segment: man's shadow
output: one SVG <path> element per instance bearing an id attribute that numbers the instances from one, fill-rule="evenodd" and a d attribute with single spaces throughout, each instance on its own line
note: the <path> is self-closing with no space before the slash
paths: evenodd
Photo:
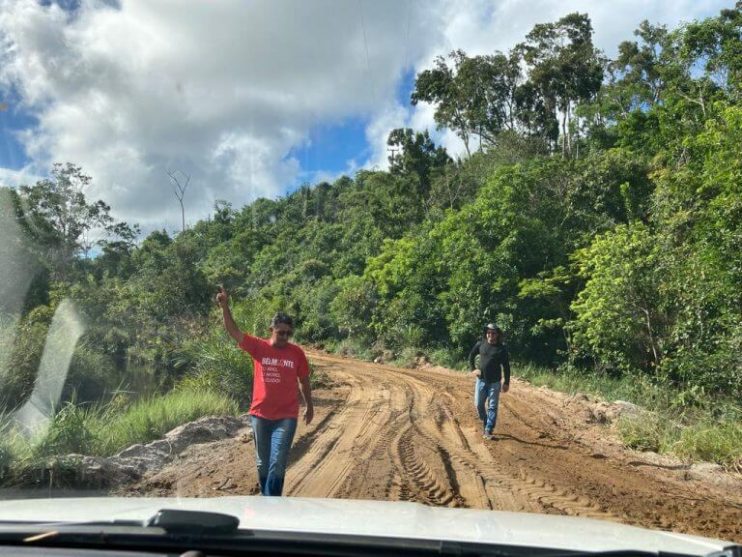
<path id="1" fill-rule="evenodd" d="M 515 436 L 511 434 L 495 434 L 495 440 L 501 439 L 503 440 L 508 439 L 522 444 L 531 445 L 561 450 L 567 450 L 566 446 L 543 443 L 538 442 L 534 441 L 528 441 Z"/>

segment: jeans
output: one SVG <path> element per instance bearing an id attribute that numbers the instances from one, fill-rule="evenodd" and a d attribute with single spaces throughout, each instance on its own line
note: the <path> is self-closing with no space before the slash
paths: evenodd
<path id="1" fill-rule="evenodd" d="M 483 424 L 485 433 L 491 434 L 496 425 L 499 397 L 501 386 L 500 382 L 487 383 L 480 378 L 477 378 L 474 397 L 478 415 Z M 487 407 L 485 410 L 485 402 L 488 401 Z"/>
<path id="2" fill-rule="evenodd" d="M 282 493 L 286 468 L 289 452 L 297 426 L 297 418 L 290 418 L 275 420 L 269 420 L 251 415 L 255 446 L 256 461 L 261 492 L 265 496 L 280 496 Z"/>

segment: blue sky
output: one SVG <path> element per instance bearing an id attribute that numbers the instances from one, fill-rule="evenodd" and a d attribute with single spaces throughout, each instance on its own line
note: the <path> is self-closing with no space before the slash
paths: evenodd
<path id="1" fill-rule="evenodd" d="M 305 183 L 313 184 L 320 180 L 327 179 L 364 166 L 373 155 L 366 136 L 366 129 L 371 119 L 370 115 L 345 118 L 342 122 L 317 123 L 310 128 L 305 141 L 290 148 L 284 159 L 296 158 L 301 166 L 295 180 L 288 184 L 286 190 L 290 191 Z M 17 137 L 20 132 L 31 130 L 38 125 L 37 119 L 29 112 L 20 107 L 17 93 L 11 90 L 1 100 L 9 105 L 5 111 L 0 111 L 0 126 L 2 141 L 0 145 L 0 168 L 20 171 L 32 163 L 32 159 L 27 156 L 23 144 Z M 415 72 L 409 67 L 402 75 L 397 84 L 395 99 L 401 106 L 407 105 L 414 87 Z M 79 2 L 68 3 L 77 6 Z"/>
<path id="2" fill-rule="evenodd" d="M 18 134 L 26 130 L 33 129 L 38 123 L 32 114 L 18 106 L 18 95 L 12 90 L 0 94 L 0 102 L 4 103 L 4 110 L 0 111 L 0 128 L 2 132 L 0 136 L 0 167 L 15 170 L 20 170 L 31 162 L 26 154 L 23 144 L 19 141 Z"/>
<path id="3" fill-rule="evenodd" d="M 296 158 L 302 166 L 296 180 L 288 189 L 291 190 L 304 183 L 314 184 L 318 181 L 328 179 L 364 166 L 374 156 L 366 134 L 366 130 L 371 120 L 370 116 L 349 117 L 340 123 L 317 124 L 311 128 L 306 142 L 291 148 L 286 158 Z M 395 99 L 402 106 L 408 105 L 411 94 L 414 88 L 415 72 L 410 68 L 403 73 L 397 84 Z"/>
<path id="4" fill-rule="evenodd" d="M 93 179 L 88 195 L 110 202 L 117 216 L 148 226 L 176 228 L 179 217 L 167 179 L 166 170 L 176 168 L 194 176 L 186 203 L 190 222 L 208 215 L 215 199 L 227 199 L 238 207 L 260 196 L 280 196 L 304 183 L 312 184 L 361 169 L 386 166 L 386 136 L 395 126 L 430 130 L 435 140 L 459 155 L 461 143 L 450 131 L 436 131 L 430 106 L 408 104 L 416 73 L 430 66 L 435 57 L 460 47 L 471 55 L 510 49 L 538 22 L 552 21 L 572 11 L 587 12 L 592 19 L 596 44 L 610 56 L 643 19 L 675 26 L 679 22 L 713 15 L 734 4 L 733 0 L 616 0 L 610 3 L 585 0 L 363 0 L 357 2 L 274 0 L 222 0 L 217 3 L 181 0 L 175 10 L 172 3 L 135 0 L 0 0 L 0 101 L 9 105 L 0 115 L 0 182 L 15 185 L 20 170 L 27 176 L 44 175 L 55 161 L 78 163 Z"/>
<path id="5" fill-rule="evenodd" d="M 300 145 L 292 147 L 286 158 L 295 158 L 299 163 L 301 167 L 296 180 L 290 189 L 303 183 L 313 183 L 327 175 L 331 176 L 346 171 L 349 167 L 349 161 L 355 161 L 355 166 L 361 166 L 370 155 L 370 150 L 365 137 L 365 130 L 368 123 L 368 118 L 352 117 L 338 124 L 319 124 L 314 126 L 309 130 L 307 140 Z"/>

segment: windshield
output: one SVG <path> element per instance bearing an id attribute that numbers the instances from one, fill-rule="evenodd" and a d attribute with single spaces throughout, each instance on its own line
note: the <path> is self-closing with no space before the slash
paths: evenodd
<path id="1" fill-rule="evenodd" d="M 741 6 L 733 0 L 601 3 L 515 0 L 289 1 L 0 0 L 0 499 L 15 500 L 100 496 L 73 520 L 98 521 L 117 514 L 116 497 L 215 498 L 240 496 L 352 500 L 343 507 L 317 506 L 292 527 L 320 528 L 324 516 L 351 516 L 338 533 L 382 525 L 397 536 L 443 519 L 422 514 L 445 508 L 474 539 L 507 541 L 549 525 L 563 548 L 587 543 L 580 521 L 548 522 L 559 515 L 742 543 L 742 179 Z M 518 529 L 497 511 L 526 512 L 545 519 Z M 598 528 L 603 550 L 621 546 L 621 536 Z M 64 520 L 38 504 L 38 521 Z M 238 516 L 243 526 L 258 518 L 249 508 Z M 441 529 L 424 529 L 426 537 L 455 536 Z"/>

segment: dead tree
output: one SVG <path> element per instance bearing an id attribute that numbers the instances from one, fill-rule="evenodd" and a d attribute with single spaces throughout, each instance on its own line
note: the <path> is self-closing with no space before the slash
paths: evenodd
<path id="1" fill-rule="evenodd" d="M 166 172 L 173 183 L 174 189 L 174 193 L 180 204 L 182 217 L 182 231 L 185 231 L 185 213 L 183 200 L 190 181 L 191 176 L 180 170 L 173 171 L 169 170 Z M 177 174 L 180 174 L 183 181 L 181 184 L 181 179 L 178 178 Z"/>

